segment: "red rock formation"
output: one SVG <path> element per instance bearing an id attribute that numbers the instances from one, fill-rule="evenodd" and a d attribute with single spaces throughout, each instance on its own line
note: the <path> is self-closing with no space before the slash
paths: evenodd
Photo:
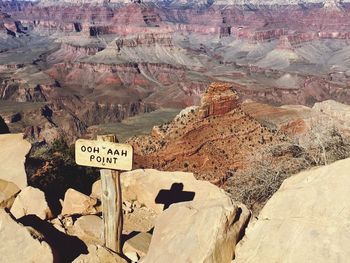
<path id="1" fill-rule="evenodd" d="M 281 136 L 276 135 L 247 114 L 243 112 L 238 101 L 238 96 L 231 89 L 231 85 L 220 83 L 213 83 L 208 89 L 202 101 L 203 104 L 196 110 L 193 109 L 186 113 L 181 113 L 170 124 L 154 128 L 152 135 L 135 138 L 129 141 L 134 147 L 136 167 L 153 167 L 159 169 L 192 171 L 202 178 L 220 184 L 225 181 L 226 171 L 247 167 L 247 157 L 251 151 L 284 140 Z M 203 107 L 207 113 L 203 119 Z"/>
<path id="2" fill-rule="evenodd" d="M 223 115 L 239 107 L 239 102 L 237 93 L 232 90 L 233 86 L 229 84 L 225 83 L 212 83 L 204 94 L 201 101 L 201 105 L 199 110 L 201 115 L 205 118 L 211 116 L 218 116 Z"/>
<path id="3" fill-rule="evenodd" d="M 272 169 L 271 177 L 275 168 L 282 169 L 281 173 L 287 173 L 291 171 L 297 171 L 312 164 L 312 158 L 315 148 L 307 148 L 313 133 L 315 129 L 319 130 L 319 125 L 329 124 L 330 120 L 328 115 L 304 106 L 292 106 L 276 107 L 254 102 L 237 103 L 237 96 L 231 89 L 231 84 L 213 83 L 208 89 L 203 98 L 203 104 L 196 108 L 190 108 L 183 111 L 170 123 L 154 128 L 151 135 L 137 137 L 127 141 L 134 146 L 135 159 L 135 168 L 151 167 L 162 170 L 178 170 L 194 172 L 198 178 L 210 181 L 223 187 L 229 178 L 235 183 L 250 183 L 249 178 L 239 178 L 247 172 L 257 173 L 254 165 L 271 165 L 271 167 L 264 167 L 264 169 Z M 344 118 L 341 122 L 333 118 L 334 126 L 339 128 L 340 136 L 349 136 L 343 131 Z M 208 113 L 211 104 L 219 106 L 222 102 L 222 107 L 217 111 L 211 111 L 212 114 L 205 114 L 203 119 L 203 112 Z M 298 144 L 298 140 L 306 140 L 306 144 Z M 329 138 L 331 143 L 334 138 L 322 137 L 326 142 Z M 258 156 L 264 152 L 268 155 Z M 342 104 L 341 108 L 348 107 Z"/>

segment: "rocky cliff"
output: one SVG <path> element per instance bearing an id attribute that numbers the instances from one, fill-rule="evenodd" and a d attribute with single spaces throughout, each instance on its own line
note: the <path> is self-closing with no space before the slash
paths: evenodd
<path id="1" fill-rule="evenodd" d="M 270 1 L 266 0 L 214 0 L 210 1 L 204 0 L 199 1 L 189 0 L 166 0 L 168 1 L 158 0 L 155 1 L 153 0 L 129 1 L 125 0 L 113 0 L 109 3 L 118 4 L 129 4 L 130 2 L 141 3 L 156 3 L 161 5 L 170 6 L 199 6 L 203 7 L 216 6 L 238 5 L 259 6 L 271 6 L 278 5 L 276 6 L 291 5 L 299 5 L 303 4 L 306 5 L 315 4 L 323 6 L 326 8 L 332 8 L 340 6 L 349 1 L 329 0 L 289 0 L 287 4 L 285 1 L 279 0 Z M 75 5 L 80 4 L 102 4 L 102 1 L 94 0 L 90 0 L 86 1 L 78 0 L 73 1 L 69 0 L 54 1 L 50 0 L 43 0 L 39 2 L 43 5 L 50 5 L 54 4 L 58 5 L 67 4 L 71 4 Z"/>
<path id="2" fill-rule="evenodd" d="M 316 102 L 331 100 L 349 104 L 350 65 L 347 60 L 348 55 L 347 40 L 350 36 L 349 32 L 350 20 L 347 3 L 319 2 L 291 2 L 286 6 L 273 6 L 281 3 L 277 1 L 271 3 L 255 1 L 248 2 L 228 1 L 199 2 L 189 1 L 170 1 L 159 3 L 139 1 L 103 4 L 88 2 L 81 6 L 75 2 L 37 2 L 2 2 L 0 61 L 0 96 L 2 100 L 46 104 L 57 118 L 53 123 L 71 139 L 83 135 L 88 126 L 120 120 L 134 115 L 163 107 L 180 108 L 200 104 L 200 99 L 208 84 L 214 81 L 231 82 L 242 101 L 248 99 L 275 105 L 296 104 L 311 106 Z M 30 130 L 32 134 L 45 129 L 43 125 L 34 125 L 17 125 L 16 131 Z M 16 109 L 11 114 L 31 115 Z"/>

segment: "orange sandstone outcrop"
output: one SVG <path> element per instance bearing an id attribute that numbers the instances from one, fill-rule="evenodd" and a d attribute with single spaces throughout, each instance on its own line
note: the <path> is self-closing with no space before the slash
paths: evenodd
<path id="1" fill-rule="evenodd" d="M 180 113 L 171 123 L 156 127 L 150 135 L 133 138 L 128 141 L 134 148 L 135 168 L 151 167 L 157 169 L 174 171 L 178 170 L 194 172 L 198 178 L 205 179 L 222 186 L 227 178 L 227 172 L 246 167 L 249 163 L 247 158 L 253 151 L 271 144 L 275 144 L 284 140 L 284 135 L 277 135 L 242 110 L 238 96 L 229 84 L 221 83 L 212 83 L 204 95 L 200 106 L 187 109 Z"/>
<path id="2" fill-rule="evenodd" d="M 223 115 L 233 110 L 238 107 L 239 107 L 240 103 L 239 102 L 239 98 L 236 92 L 232 90 L 232 85 L 225 83 L 212 83 L 204 94 L 201 101 L 201 105 L 199 111 L 200 115 L 204 118 L 210 116 Z"/>
<path id="3" fill-rule="evenodd" d="M 265 104 L 249 101 L 241 102 L 236 92 L 232 89 L 232 85 L 225 83 L 212 83 L 202 97 L 200 106 L 188 108 L 179 113 L 172 122 L 154 128 L 150 135 L 131 138 L 128 142 L 134 146 L 134 152 L 135 168 L 153 168 L 161 170 L 175 171 L 179 170 L 193 172 L 198 178 L 207 180 L 213 183 L 224 187 L 228 179 L 241 171 L 246 171 L 252 167 L 252 159 L 254 154 L 266 151 L 271 153 L 271 164 L 277 165 L 293 158 L 299 158 L 300 160 L 290 163 L 288 169 L 299 171 L 304 163 L 309 158 L 306 152 L 315 132 L 321 127 L 328 127 L 324 130 L 331 129 L 326 125 L 332 122 L 342 135 L 345 135 L 346 126 L 339 120 L 315 109 L 299 105 L 276 107 Z M 324 134 L 324 140 L 329 141 L 331 135 Z M 347 106 L 343 104 L 344 112 Z"/>

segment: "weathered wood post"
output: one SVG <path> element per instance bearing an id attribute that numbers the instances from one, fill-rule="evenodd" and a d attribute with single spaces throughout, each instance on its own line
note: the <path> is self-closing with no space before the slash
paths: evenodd
<path id="1" fill-rule="evenodd" d="M 97 137 L 97 140 L 88 140 L 80 139 L 75 142 L 75 156 L 77 164 L 85 166 L 103 168 L 100 172 L 101 176 L 102 204 L 102 208 L 104 223 L 104 242 L 106 247 L 118 253 L 122 254 L 121 242 L 123 222 L 122 201 L 122 197 L 120 175 L 120 170 L 128 171 L 132 169 L 133 154 L 133 150 L 131 145 L 117 143 L 117 139 L 115 135 L 102 135 Z"/>
<path id="2" fill-rule="evenodd" d="M 104 238 L 105 246 L 110 249 L 118 253 L 122 253 L 121 242 L 123 223 L 122 200 L 121 186 L 120 177 L 120 172 L 115 170 L 110 170 L 104 169 L 100 171 L 101 176 L 102 202 L 102 206 L 104 225 Z M 117 139 L 115 135 L 101 135 L 97 136 L 97 140 L 106 141 L 117 143 Z"/>

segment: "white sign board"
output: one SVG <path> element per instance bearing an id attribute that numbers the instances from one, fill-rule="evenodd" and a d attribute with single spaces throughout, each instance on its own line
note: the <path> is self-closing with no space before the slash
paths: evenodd
<path id="1" fill-rule="evenodd" d="M 75 158 L 78 165 L 86 166 L 95 167 L 106 169 L 122 170 L 127 171 L 132 170 L 133 154 L 133 149 L 131 145 L 114 143 L 106 141 L 88 140 L 82 139 L 78 139 L 75 144 Z"/>

